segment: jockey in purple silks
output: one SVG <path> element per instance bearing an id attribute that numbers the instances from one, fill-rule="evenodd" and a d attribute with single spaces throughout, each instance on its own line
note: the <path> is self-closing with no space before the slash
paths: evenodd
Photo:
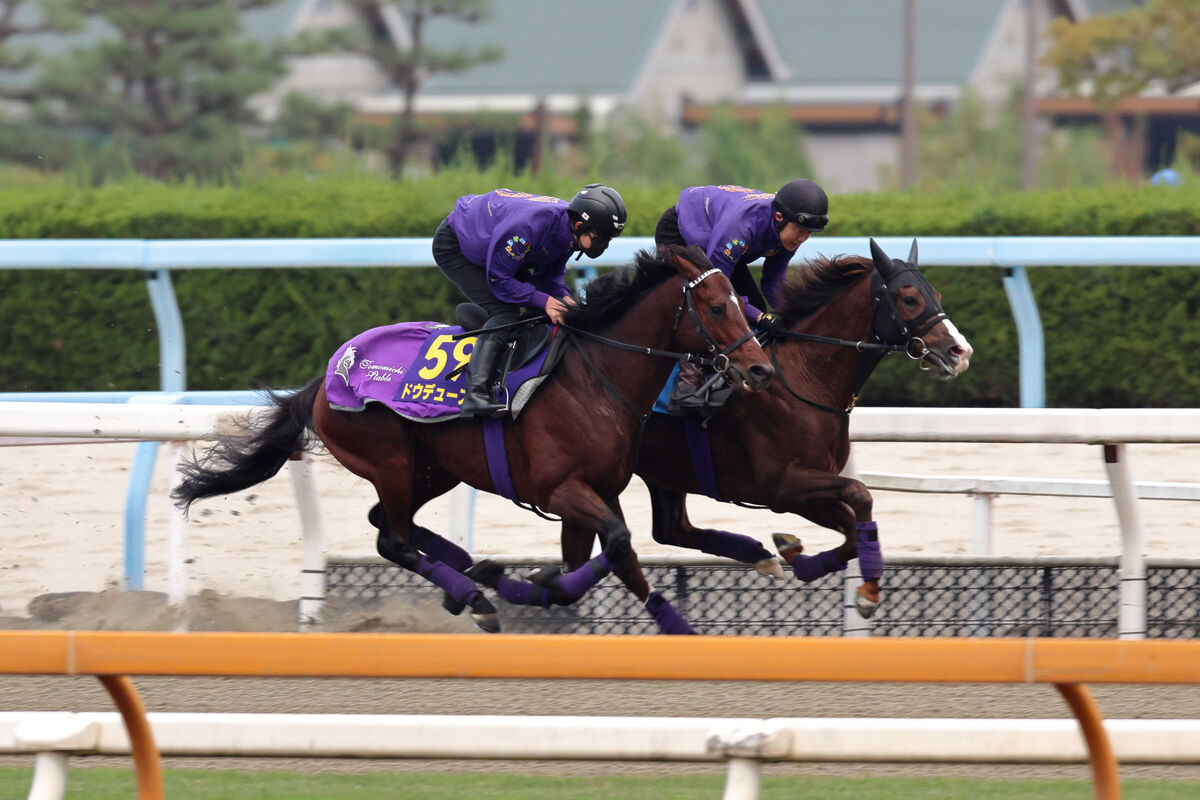
<path id="1" fill-rule="evenodd" d="M 575 304 L 564 282 L 567 259 L 574 251 L 595 258 L 604 252 L 610 240 L 621 233 L 626 221 L 626 208 L 618 191 L 601 184 L 588 184 L 569 201 L 505 189 L 460 197 L 448 217 L 437 227 L 432 246 L 435 263 L 470 301 L 482 307 L 488 315 L 484 330 L 504 326 L 519 320 L 522 307 L 543 310 L 554 324 L 561 322 L 568 306 Z M 464 416 L 494 417 L 504 413 L 505 405 L 495 402 L 490 389 L 506 342 L 504 331 L 479 334 L 468 367 L 468 390 L 461 409 Z"/>
<path id="2" fill-rule="evenodd" d="M 789 181 L 774 195 L 735 185 L 697 186 L 681 191 L 678 203 L 663 213 L 655 229 L 656 245 L 672 244 L 697 245 L 704 249 L 710 261 L 729 277 L 734 287 L 746 300 L 746 314 L 760 329 L 780 333 L 778 319 L 767 311 L 769 302 L 773 303 L 786 275 L 788 264 L 798 248 L 812 233 L 824 230 L 828 222 L 828 197 L 819 185 L 807 178 Z M 761 291 L 756 285 L 747 265 L 763 257 Z"/>

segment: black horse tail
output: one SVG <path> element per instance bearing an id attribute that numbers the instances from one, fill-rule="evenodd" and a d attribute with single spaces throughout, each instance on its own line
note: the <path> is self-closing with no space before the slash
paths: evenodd
<path id="1" fill-rule="evenodd" d="M 249 488 L 273 477 L 294 454 L 309 445 L 306 433 L 312 429 L 314 400 L 324 381 L 323 376 L 314 380 L 302 389 L 290 395 L 281 395 L 269 390 L 269 398 L 274 407 L 265 418 L 266 424 L 249 437 L 237 434 L 222 436 L 205 454 L 182 466 L 183 479 L 170 494 L 175 504 L 186 511 L 192 503 L 200 499 L 227 494 Z"/>

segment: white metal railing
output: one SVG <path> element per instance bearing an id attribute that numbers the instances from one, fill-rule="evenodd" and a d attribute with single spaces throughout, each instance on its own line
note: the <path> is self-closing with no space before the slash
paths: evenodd
<path id="1" fill-rule="evenodd" d="M 1130 639 L 1145 636 L 1145 534 L 1138 509 L 1138 491 L 1123 452 L 1128 443 L 1200 443 L 1200 409 L 969 409 L 947 408 L 859 408 L 851 415 L 850 436 L 855 441 L 928 442 L 1000 442 L 1102 444 L 1110 494 L 1114 500 L 1122 533 L 1120 636 Z M 240 417 L 255 413 L 259 407 L 227 406 L 122 405 L 85 403 L 0 402 L 0 436 L 181 442 L 208 439 Z M 324 535 L 316 502 L 317 493 L 306 461 L 292 462 L 305 544 L 301 621 L 314 619 L 324 587 L 323 566 Z M 186 534 L 182 514 L 172 521 L 171 599 L 178 605 L 186 596 Z M 1062 484 L 1051 487 L 1051 494 L 1067 489 Z M 184 450 L 176 444 L 177 458 Z"/>
<path id="2" fill-rule="evenodd" d="M 299 714 L 152 713 L 147 716 L 160 753 L 167 756 L 577 760 L 727 762 L 725 800 L 754 800 L 760 791 L 760 762 L 923 762 L 1088 763 L 1088 751 L 1075 719 L 652 718 L 616 717 Z M 118 713 L 0 712 L 0 754 L 34 754 L 35 765 L 29 800 L 63 800 L 70 755 L 129 755 L 131 748 L 125 725 Z M 1200 764 L 1200 721 L 1177 719 L 1112 719 L 1102 722 L 1118 762 L 1128 764 Z"/>

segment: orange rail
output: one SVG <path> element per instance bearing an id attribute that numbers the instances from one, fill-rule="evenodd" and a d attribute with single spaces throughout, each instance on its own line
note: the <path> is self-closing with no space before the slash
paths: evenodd
<path id="1" fill-rule="evenodd" d="M 1200 641 L 1020 639 L 893 639 L 503 635 L 100 632 L 96 631 L 0 631 L 0 674 L 99 675 L 120 707 L 133 743 L 140 799 L 156 800 L 163 795 L 157 755 L 136 689 L 122 675 L 181 676 L 469 678 L 883 682 L 1052 683 L 1059 689 L 1078 720 L 1089 750 L 1096 799 L 1117 800 L 1120 796 L 1117 766 L 1088 683 L 1200 684 Z"/>

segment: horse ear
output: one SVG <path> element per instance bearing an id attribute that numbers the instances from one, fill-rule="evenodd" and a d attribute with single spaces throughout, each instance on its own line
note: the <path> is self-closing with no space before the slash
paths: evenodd
<path id="1" fill-rule="evenodd" d="M 892 269 L 892 260 L 882 249 L 872 237 L 869 241 L 872 258 L 877 270 L 886 277 L 889 275 Z"/>
<path id="2" fill-rule="evenodd" d="M 914 236 L 907 260 L 912 266 L 917 266 L 918 260 L 918 250 L 917 241 Z"/>
<path id="3" fill-rule="evenodd" d="M 676 262 L 678 271 L 689 277 L 694 277 L 700 273 L 712 268 L 711 263 L 702 249 L 694 244 L 686 247 L 670 247 L 668 253 Z"/>

